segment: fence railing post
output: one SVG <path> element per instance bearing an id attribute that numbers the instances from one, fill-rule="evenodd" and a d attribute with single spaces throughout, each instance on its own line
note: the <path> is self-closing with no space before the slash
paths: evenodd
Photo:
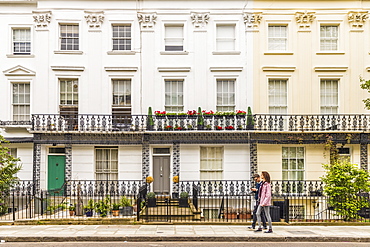
<path id="1" fill-rule="evenodd" d="M 13 189 L 12 202 L 12 207 L 13 221 L 15 221 L 15 194 Z"/>
<path id="2" fill-rule="evenodd" d="M 285 197 L 284 200 L 284 205 L 285 221 L 287 223 L 289 223 L 289 199 Z"/>

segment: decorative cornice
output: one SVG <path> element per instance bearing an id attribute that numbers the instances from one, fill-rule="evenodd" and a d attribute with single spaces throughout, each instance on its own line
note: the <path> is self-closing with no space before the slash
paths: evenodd
<path id="1" fill-rule="evenodd" d="M 85 11 L 85 18 L 89 28 L 89 31 L 101 31 L 101 27 L 103 23 L 104 19 L 104 13 L 103 11 L 95 12 L 89 11 Z"/>
<path id="2" fill-rule="evenodd" d="M 138 16 L 138 20 L 140 24 L 140 26 L 142 31 L 153 31 L 156 21 L 156 17 L 157 19 L 156 13 L 138 13 L 137 18 Z"/>
<path id="3" fill-rule="evenodd" d="M 295 18 L 298 25 L 300 31 L 311 31 L 311 25 L 315 18 L 316 18 L 315 13 L 316 12 L 310 12 L 304 11 L 306 12 L 296 12 Z"/>
<path id="4" fill-rule="evenodd" d="M 296 67 L 292 66 L 263 66 L 262 69 L 264 71 L 273 71 L 290 72 L 294 72 L 296 69 Z"/>
<path id="5" fill-rule="evenodd" d="M 241 72 L 243 69 L 243 67 L 210 67 L 210 71 L 213 72 Z"/>
<path id="6" fill-rule="evenodd" d="M 210 18 L 209 13 L 191 13 L 191 17 L 192 21 L 193 24 L 195 29 L 205 29 L 206 26 Z"/>
<path id="7" fill-rule="evenodd" d="M 259 31 L 259 25 L 262 19 L 262 13 L 260 12 L 257 12 L 253 13 L 244 13 L 244 17 L 243 15 L 246 31 Z"/>
<path id="8" fill-rule="evenodd" d="M 51 66 L 51 69 L 54 71 L 84 71 L 85 69 L 85 67 L 83 66 Z"/>
<path id="9" fill-rule="evenodd" d="M 51 20 L 52 13 L 50 12 L 52 11 L 32 11 L 35 25 L 35 30 L 37 31 L 44 30 L 48 30 L 48 26 Z"/>
<path id="10" fill-rule="evenodd" d="M 354 12 L 356 11 L 351 11 L 349 12 L 348 13 L 348 21 L 350 25 L 351 31 L 363 31 L 363 27 L 365 23 L 365 22 L 368 18 L 368 12 L 366 11 L 360 11 Z"/>
<path id="11" fill-rule="evenodd" d="M 136 72 L 138 69 L 138 67 L 104 67 L 105 71 L 110 72 Z"/>
<path id="12" fill-rule="evenodd" d="M 35 76 L 36 74 L 36 72 L 19 65 L 17 66 L 16 66 L 4 71 L 3 72 L 5 76 Z"/>
<path id="13" fill-rule="evenodd" d="M 314 67 L 315 72 L 344 72 L 348 70 L 348 67 L 342 66 L 344 67 Z"/>
<path id="14" fill-rule="evenodd" d="M 191 68 L 192 67 L 159 67 L 157 68 L 159 72 L 190 72 Z"/>

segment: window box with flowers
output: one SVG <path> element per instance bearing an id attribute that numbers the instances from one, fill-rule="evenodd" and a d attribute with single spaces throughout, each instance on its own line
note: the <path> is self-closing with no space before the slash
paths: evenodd
<path id="1" fill-rule="evenodd" d="M 236 114 L 236 118 L 245 118 L 246 114 L 246 111 L 238 110 L 237 109 L 235 116 Z"/>
<path id="2" fill-rule="evenodd" d="M 216 125 L 215 128 L 215 130 L 223 130 L 223 127 L 222 127 L 218 125 Z"/>
<path id="3" fill-rule="evenodd" d="M 198 113 L 194 110 L 189 110 L 187 113 L 187 117 L 190 119 L 196 119 L 198 115 Z"/>
<path id="4" fill-rule="evenodd" d="M 165 128 L 165 130 L 170 131 L 172 131 L 174 129 L 173 126 L 169 125 L 166 125 Z"/>
<path id="5" fill-rule="evenodd" d="M 235 128 L 234 127 L 230 125 L 231 126 L 226 126 L 225 129 L 228 130 L 234 130 Z"/>
<path id="6" fill-rule="evenodd" d="M 209 119 L 213 118 L 214 114 L 215 114 L 212 110 L 208 111 L 203 110 L 202 113 L 202 114 L 205 119 Z"/>
<path id="7" fill-rule="evenodd" d="M 166 116 L 166 111 L 155 111 L 154 113 L 157 119 L 164 119 Z"/>

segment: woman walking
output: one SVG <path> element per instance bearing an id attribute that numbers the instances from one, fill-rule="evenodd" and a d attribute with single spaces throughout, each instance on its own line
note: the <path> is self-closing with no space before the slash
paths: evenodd
<path id="1" fill-rule="evenodd" d="M 261 213 L 263 209 L 265 214 L 265 215 L 267 222 L 268 220 L 269 228 L 265 233 L 272 233 L 272 225 L 270 213 L 271 199 L 271 195 L 272 197 L 271 191 L 270 176 L 268 172 L 264 171 L 263 171 L 260 176 L 262 181 L 263 181 L 262 185 L 260 186 L 259 201 L 259 205 L 257 211 L 257 217 L 259 228 L 254 232 L 262 231 L 261 217 Z"/>

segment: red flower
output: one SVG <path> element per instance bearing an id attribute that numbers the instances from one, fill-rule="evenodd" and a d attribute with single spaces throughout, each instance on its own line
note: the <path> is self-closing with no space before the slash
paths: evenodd
<path id="1" fill-rule="evenodd" d="M 237 110 L 236 114 L 239 115 L 246 115 L 246 111 Z"/>
<path id="2" fill-rule="evenodd" d="M 191 110 L 193 111 L 189 110 L 187 113 L 187 115 L 195 115 L 198 113 L 194 110 Z"/>
<path id="3" fill-rule="evenodd" d="M 173 127 L 169 125 L 164 127 L 166 128 L 164 129 L 173 129 Z"/>
<path id="4" fill-rule="evenodd" d="M 225 129 L 230 130 L 234 130 L 234 127 L 232 126 L 226 126 Z"/>
<path id="5" fill-rule="evenodd" d="M 161 111 L 163 112 L 159 111 L 155 111 L 155 113 L 154 111 L 155 115 L 159 116 L 163 116 L 166 115 L 166 111 Z"/>
<path id="6" fill-rule="evenodd" d="M 214 112 L 211 110 L 208 112 L 204 110 L 202 111 L 203 115 L 214 115 Z"/>
<path id="7" fill-rule="evenodd" d="M 216 130 L 221 130 L 224 129 L 220 126 L 215 126 L 216 128 Z"/>
<path id="8" fill-rule="evenodd" d="M 182 130 L 183 128 L 179 126 L 180 127 L 175 127 L 176 130 Z"/>

